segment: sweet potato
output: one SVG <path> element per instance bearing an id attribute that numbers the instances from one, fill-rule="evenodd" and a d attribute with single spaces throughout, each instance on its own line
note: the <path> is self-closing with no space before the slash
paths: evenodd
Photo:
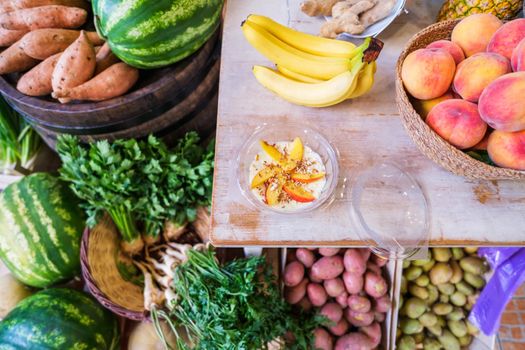
<path id="1" fill-rule="evenodd" d="M 347 320 L 345 318 L 341 318 L 335 325 L 328 328 L 331 333 L 336 336 L 341 336 L 345 334 L 348 330 L 350 325 L 349 324 Z"/>
<path id="2" fill-rule="evenodd" d="M 17 30 L 32 30 L 44 28 L 76 28 L 81 26 L 86 22 L 87 16 L 87 11 L 80 8 L 55 5 L 16 10 L 0 14 L 0 26 L 6 29 Z"/>
<path id="3" fill-rule="evenodd" d="M 23 37 L 21 41 L 22 48 L 27 55 L 36 59 L 43 60 L 57 53 L 62 52 L 68 48 L 79 37 L 80 31 L 76 30 L 60 29 L 46 28 L 48 29 L 39 29 L 32 31 Z M 87 31 L 85 33 L 90 42 L 94 45 L 102 45 L 104 42 L 95 31 L 91 32 Z"/>
<path id="4" fill-rule="evenodd" d="M 29 30 L 12 30 L 0 28 L 0 47 L 6 47 L 11 45 L 20 40 L 28 31 Z"/>
<path id="5" fill-rule="evenodd" d="M 303 280 L 304 276 L 304 271 L 305 273 L 304 267 L 300 262 L 296 261 L 290 263 L 285 267 L 283 276 L 284 284 L 289 287 L 292 287 L 297 285 Z"/>
<path id="6" fill-rule="evenodd" d="M 66 49 L 60 57 L 53 72 L 52 79 L 53 94 L 60 93 L 64 90 L 78 86 L 89 80 L 93 75 L 96 65 L 94 48 L 92 44 L 87 38 L 83 30 L 76 41 Z M 56 96 L 59 98 L 63 96 Z"/>
<path id="7" fill-rule="evenodd" d="M 344 264 L 345 270 L 351 273 L 359 274 L 363 274 L 366 270 L 366 262 L 363 257 L 359 250 L 350 248 L 351 249 L 347 249 L 344 255 Z"/>
<path id="8" fill-rule="evenodd" d="M 333 256 L 339 253 L 340 249 L 338 248 L 319 248 L 319 254 L 323 256 Z"/>
<path id="9" fill-rule="evenodd" d="M 325 290 L 324 289 L 321 284 L 315 283 L 309 283 L 306 289 L 306 293 L 307 293 L 309 299 L 313 306 L 319 307 L 323 306 L 326 302 L 328 297 Z"/>
<path id="10" fill-rule="evenodd" d="M 51 94 L 53 89 L 51 83 L 53 71 L 62 53 L 58 53 L 43 61 L 22 76 L 17 84 L 17 89 L 25 95 L 34 96 L 43 96 Z"/>
<path id="11" fill-rule="evenodd" d="M 343 282 L 341 278 L 337 278 L 329 280 L 324 280 L 323 284 L 326 291 L 328 295 L 332 297 L 336 297 L 345 292 L 345 287 Z"/>
<path id="12" fill-rule="evenodd" d="M 380 326 L 376 321 L 369 326 L 365 326 L 361 328 L 360 329 L 361 332 L 365 334 L 370 338 L 372 345 L 373 349 L 380 345 L 381 339 L 381 328 Z"/>
<path id="13" fill-rule="evenodd" d="M 96 53 L 96 67 L 94 75 L 96 76 L 106 69 L 120 61 L 118 57 L 112 52 L 107 42 L 105 42 Z"/>
<path id="14" fill-rule="evenodd" d="M 368 295 L 372 297 L 377 298 L 381 297 L 387 293 L 388 287 L 386 281 L 380 276 L 372 272 L 367 272 L 365 276 L 365 282 L 364 287 L 365 291 Z"/>
<path id="15" fill-rule="evenodd" d="M 344 315 L 348 322 L 354 326 L 357 327 L 361 327 L 371 325 L 374 320 L 374 313 L 370 312 L 364 313 L 354 311 L 349 308 L 348 308 L 344 310 Z"/>
<path id="16" fill-rule="evenodd" d="M 333 302 L 332 302 L 325 304 L 321 309 L 319 313 L 319 314 L 325 317 L 329 320 L 335 323 L 338 323 L 339 321 L 343 316 L 343 311 L 342 307 L 338 304 Z"/>
<path id="17" fill-rule="evenodd" d="M 18 41 L 5 50 L 0 53 L 0 74 L 5 74 L 9 73 L 26 71 L 27 70 L 38 64 L 38 60 L 36 60 L 26 55 L 20 46 L 20 41 Z"/>
<path id="18" fill-rule="evenodd" d="M 305 297 L 306 293 L 306 287 L 309 282 L 308 279 L 305 279 L 295 287 L 289 287 L 285 288 L 285 300 L 290 304 L 296 304 L 298 303 Z"/>
<path id="19" fill-rule="evenodd" d="M 357 294 L 361 292 L 364 284 L 363 276 L 364 275 L 351 273 L 347 271 L 346 270 L 343 274 L 343 279 L 345 286 L 346 289 L 349 294 Z"/>
<path id="20" fill-rule="evenodd" d="M 333 350 L 333 340 L 331 336 L 325 329 L 321 328 L 318 328 L 314 330 L 314 348 L 320 350 Z"/>
<path id="21" fill-rule="evenodd" d="M 360 333 L 356 332 L 354 333 L 350 333 L 343 336 L 338 339 L 335 346 L 335 350 L 373 350 L 372 344 L 370 339 L 367 335 Z"/>
<path id="22" fill-rule="evenodd" d="M 314 264 L 315 260 L 315 256 L 313 252 L 307 249 L 303 248 L 298 248 L 295 253 L 295 257 L 306 267 L 309 268 Z"/>
<path id="23" fill-rule="evenodd" d="M 355 295 L 351 295 L 348 299 L 348 307 L 352 310 L 358 312 L 365 313 L 370 311 L 371 307 L 371 303 L 369 299 L 363 296 Z"/>
<path id="24" fill-rule="evenodd" d="M 90 6 L 89 2 L 82 0 L 2 0 L 0 3 L 0 13 L 13 11 L 23 9 L 45 6 L 52 5 L 61 5 L 65 6 L 82 8 L 89 11 Z"/>
<path id="25" fill-rule="evenodd" d="M 342 273 L 344 269 L 343 262 L 343 258 L 340 256 L 331 256 L 329 257 L 323 257 L 314 263 L 312 267 L 312 273 L 314 276 L 323 280 L 336 278 Z"/>
<path id="26" fill-rule="evenodd" d="M 59 98 L 65 98 L 69 100 L 79 100 L 100 101 L 123 95 L 135 84 L 139 76 L 138 70 L 122 62 L 114 64 L 92 79 L 76 87 L 59 90 L 54 94 Z"/>

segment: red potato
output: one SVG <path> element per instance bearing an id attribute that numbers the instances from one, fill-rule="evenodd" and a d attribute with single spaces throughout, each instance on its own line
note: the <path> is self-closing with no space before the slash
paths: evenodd
<path id="1" fill-rule="evenodd" d="M 61 52 L 50 57 L 43 61 L 23 75 L 19 80 L 16 87 L 22 93 L 29 96 L 45 96 L 51 94 L 52 90 L 52 85 L 51 83 L 53 71 L 60 57 Z"/>
<path id="2" fill-rule="evenodd" d="M 365 326 L 360 328 L 360 332 L 364 333 L 366 335 L 370 338 L 372 345 L 373 349 L 380 345 L 382 335 L 381 332 L 381 328 L 380 326 L 376 321 L 369 326 Z"/>
<path id="3" fill-rule="evenodd" d="M 107 42 L 105 42 L 97 53 L 96 56 L 96 67 L 94 75 L 97 75 L 114 64 L 118 63 L 120 61 L 118 57 L 112 52 Z"/>
<path id="4" fill-rule="evenodd" d="M 378 298 L 374 300 L 374 309 L 376 312 L 387 313 L 390 309 L 392 305 L 391 299 L 388 295 L 384 295 L 384 296 Z"/>
<path id="5" fill-rule="evenodd" d="M 379 275 L 381 275 L 381 268 L 377 265 L 374 263 L 369 261 L 367 264 L 367 271 L 370 271 Z"/>
<path id="6" fill-rule="evenodd" d="M 358 312 L 365 313 L 370 311 L 371 307 L 371 303 L 369 299 L 363 296 L 355 295 L 351 295 L 348 299 L 348 307 L 352 310 Z"/>
<path id="7" fill-rule="evenodd" d="M 333 256 L 338 254 L 340 250 L 339 248 L 319 248 L 319 254 L 323 256 Z"/>
<path id="8" fill-rule="evenodd" d="M 17 10 L 0 14 L 0 26 L 6 29 L 17 30 L 32 30 L 44 28 L 77 28 L 81 26 L 86 22 L 87 16 L 87 11 L 83 9 L 58 5 L 40 6 L 39 7 Z"/>
<path id="9" fill-rule="evenodd" d="M 0 3 L 0 13 L 13 11 L 22 9 L 38 7 L 50 5 L 60 5 L 72 7 L 77 7 L 82 8 L 87 10 L 90 9 L 90 3 L 86 1 L 82 0 L 2 0 Z"/>
<path id="10" fill-rule="evenodd" d="M 374 315 L 374 319 L 375 321 L 380 323 L 384 322 L 386 318 L 386 314 L 381 312 L 375 312 Z"/>
<path id="11" fill-rule="evenodd" d="M 305 267 L 310 268 L 314 264 L 315 260 L 315 256 L 313 252 L 307 249 L 303 248 L 300 248 L 296 250 L 295 255 L 296 259 L 302 263 Z"/>
<path id="12" fill-rule="evenodd" d="M 384 278 L 372 272 L 367 272 L 365 275 L 365 281 L 364 288 L 366 293 L 372 297 L 379 298 L 386 294 L 388 287 L 386 282 Z"/>
<path id="13" fill-rule="evenodd" d="M 367 261 L 368 261 L 372 253 L 370 249 L 366 248 L 360 248 L 358 249 L 366 262 Z"/>
<path id="14" fill-rule="evenodd" d="M 348 293 L 345 291 L 337 297 L 335 299 L 338 304 L 344 309 L 347 308 L 348 304 L 347 305 L 348 297 Z"/>
<path id="15" fill-rule="evenodd" d="M 346 270 L 343 274 L 343 278 L 344 284 L 346 289 L 349 294 L 358 294 L 362 291 L 364 283 L 363 275 L 351 273 L 347 271 Z"/>
<path id="16" fill-rule="evenodd" d="M 309 283 L 307 286 L 306 291 L 309 299 L 313 306 L 319 307 L 323 306 L 326 302 L 328 297 L 322 285 L 315 283 Z"/>
<path id="17" fill-rule="evenodd" d="M 336 336 L 341 336 L 345 334 L 348 330 L 350 325 L 349 324 L 347 320 L 343 318 L 341 318 L 338 323 L 334 326 L 328 328 L 331 333 Z"/>
<path id="18" fill-rule="evenodd" d="M 344 310 L 344 316 L 349 323 L 356 327 L 361 327 L 371 325 L 374 320 L 374 314 L 371 312 L 364 313 L 356 312 L 352 310 L 348 308 Z"/>
<path id="19" fill-rule="evenodd" d="M 290 304 L 295 304 L 299 303 L 305 296 L 306 294 L 306 287 L 309 283 L 308 279 L 305 279 L 295 287 L 289 287 L 285 288 L 285 300 Z"/>
<path id="20" fill-rule="evenodd" d="M 313 273 L 311 269 L 310 268 L 308 275 L 311 282 L 318 283 L 323 283 L 323 280 L 313 275 Z"/>
<path id="21" fill-rule="evenodd" d="M 307 311 L 311 310 L 313 306 L 308 298 L 309 297 L 305 297 L 299 301 L 300 302 L 296 304 L 305 311 Z"/>
<path id="22" fill-rule="evenodd" d="M 290 248 L 290 249 L 287 250 L 286 258 L 286 262 L 290 263 L 291 262 L 299 260 L 296 257 L 296 250 Z M 97 53 L 98 55 L 98 52 Z"/>
<path id="23" fill-rule="evenodd" d="M 309 248 L 305 248 L 308 250 L 314 252 L 318 249 L 313 247 L 307 247 Z"/>
<path id="24" fill-rule="evenodd" d="M 20 45 L 20 41 L 18 41 L 0 53 L 0 74 L 6 74 L 16 72 L 20 72 L 25 71 L 37 65 L 39 61 L 32 58 L 25 54 Z"/>
<path id="25" fill-rule="evenodd" d="M 22 38 L 28 31 L 29 30 L 12 30 L 1 28 L 0 29 L 0 47 L 5 47 L 10 46 Z"/>
<path id="26" fill-rule="evenodd" d="M 338 304 L 334 302 L 330 302 L 330 303 L 325 304 L 321 309 L 319 313 L 320 315 L 324 316 L 334 323 L 338 323 L 343 316 L 343 311 L 342 307 Z"/>
<path id="27" fill-rule="evenodd" d="M 321 328 L 318 328 L 314 330 L 314 348 L 317 350 L 333 350 L 333 341 L 332 337 L 325 329 Z"/>
<path id="28" fill-rule="evenodd" d="M 350 333 L 338 339 L 335 346 L 335 350 L 372 350 L 373 348 L 372 343 L 369 337 L 364 334 L 357 332 L 353 333 Z"/>
<path id="29" fill-rule="evenodd" d="M 337 297 L 347 290 L 345 290 L 345 288 L 344 283 L 342 279 L 338 277 L 333 279 L 323 281 L 323 285 L 327 293 L 330 297 Z"/>
<path id="30" fill-rule="evenodd" d="M 335 278 L 339 276 L 344 271 L 343 260 L 342 256 L 332 256 L 328 257 L 323 257 L 314 263 L 312 267 L 312 275 L 319 279 L 326 280 Z"/>
<path id="31" fill-rule="evenodd" d="M 285 267 L 283 275 L 284 284 L 289 287 L 297 286 L 303 279 L 305 274 L 305 270 L 303 265 L 299 261 L 295 261 L 290 263 Z"/>
<path id="32" fill-rule="evenodd" d="M 374 263 L 380 267 L 381 267 L 385 266 L 388 262 L 388 260 L 381 257 L 377 255 L 373 254 L 371 257 L 371 259 Z"/>
<path id="33" fill-rule="evenodd" d="M 351 249 L 347 249 L 344 255 L 344 267 L 346 271 L 351 273 L 358 274 L 363 274 L 366 270 L 366 262 L 363 258 L 361 252 L 357 249 L 349 248 Z"/>

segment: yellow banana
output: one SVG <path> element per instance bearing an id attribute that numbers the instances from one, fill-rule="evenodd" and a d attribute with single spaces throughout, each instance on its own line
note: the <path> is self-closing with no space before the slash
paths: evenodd
<path id="1" fill-rule="evenodd" d="M 294 80 L 284 76 L 277 71 L 263 66 L 254 66 L 253 71 L 256 78 L 262 85 L 289 102 L 300 105 L 311 107 L 325 107 L 337 104 L 345 100 L 356 87 L 360 68 L 350 71 L 346 71 L 329 80 L 318 83 L 305 83 Z"/>
<path id="2" fill-rule="evenodd" d="M 323 80 L 318 79 L 298 73 L 297 73 L 279 65 L 277 65 L 277 70 L 283 75 L 290 78 L 300 82 L 307 83 L 319 83 L 325 81 Z"/>
<path id="3" fill-rule="evenodd" d="M 367 64 L 360 73 L 357 85 L 354 91 L 350 94 L 349 94 L 347 98 L 356 98 L 365 94 L 371 89 L 374 83 L 374 75 L 376 68 L 376 62 L 374 61 Z"/>
<path id="4" fill-rule="evenodd" d="M 346 58 L 331 58 L 312 55 L 301 51 L 283 42 L 259 26 L 250 22 L 244 22 L 242 28 L 244 35 L 250 44 L 270 60 L 280 66 L 304 75 L 307 75 L 318 79 L 327 80 L 351 69 L 351 60 Z"/>
<path id="5" fill-rule="evenodd" d="M 324 38 L 300 32 L 286 26 L 280 24 L 267 17 L 253 14 L 248 16 L 247 21 L 259 25 L 282 41 L 300 50 L 316 55 L 330 57 L 335 57 L 352 58 L 355 54 L 354 50 L 356 46 L 349 42 L 338 40 Z"/>

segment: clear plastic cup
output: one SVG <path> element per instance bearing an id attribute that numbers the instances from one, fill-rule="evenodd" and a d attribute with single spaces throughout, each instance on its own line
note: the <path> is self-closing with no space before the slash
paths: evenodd
<path id="1" fill-rule="evenodd" d="M 257 128 L 253 134 L 248 138 L 239 151 L 237 159 L 237 171 L 236 175 L 241 193 L 248 201 L 253 206 L 262 211 L 272 212 L 278 214 L 291 215 L 310 212 L 319 208 L 328 206 L 333 200 L 335 196 L 334 192 L 338 182 L 339 175 L 338 152 L 326 138 L 313 128 L 305 125 L 288 123 L 284 124 L 273 125 L 265 124 Z M 300 137 L 304 145 L 309 147 L 321 157 L 326 170 L 325 183 L 320 193 L 319 197 L 307 205 L 301 206 L 293 210 L 289 210 L 283 211 L 282 209 L 270 206 L 262 202 L 252 191 L 250 187 L 250 166 L 258 153 L 262 151 L 259 141 L 263 140 L 272 143 L 287 141 L 291 142 L 296 137 Z"/>

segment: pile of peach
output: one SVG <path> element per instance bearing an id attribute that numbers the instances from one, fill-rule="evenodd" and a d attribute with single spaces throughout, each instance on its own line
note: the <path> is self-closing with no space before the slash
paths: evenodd
<path id="1" fill-rule="evenodd" d="M 440 40 L 432 43 L 423 49 L 419 49 L 409 54 L 403 63 L 401 75 L 405 88 L 415 99 L 413 103 L 416 109 L 434 131 L 449 143 L 462 150 L 486 150 L 491 160 L 498 166 L 520 170 L 525 170 L 525 19 L 517 19 L 504 24 L 492 14 L 476 14 L 465 18 L 454 27 L 450 40 Z"/>
<path id="2" fill-rule="evenodd" d="M 288 302 L 299 306 L 308 311 L 313 307 L 318 308 L 320 314 L 328 318 L 324 328 L 315 329 L 315 348 L 322 350 L 345 350 L 350 349 L 369 350 L 376 349 L 381 341 L 381 323 L 385 320 L 386 314 L 391 309 L 391 302 L 388 292 L 388 285 L 382 274 L 382 267 L 388 262 L 372 254 L 369 249 L 346 249 L 328 248 L 310 249 L 301 248 L 289 251 L 283 277 L 286 288 L 285 297 Z"/>

